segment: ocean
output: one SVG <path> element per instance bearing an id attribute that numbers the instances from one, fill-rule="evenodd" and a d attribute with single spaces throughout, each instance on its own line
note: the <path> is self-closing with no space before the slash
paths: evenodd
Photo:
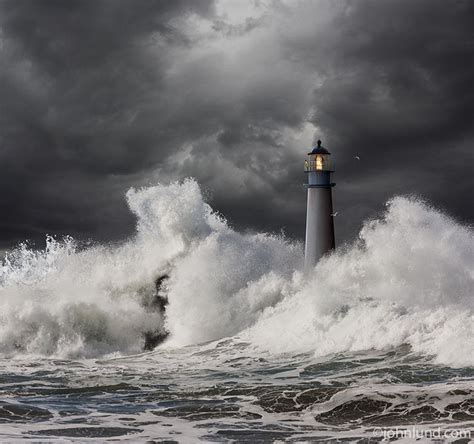
<path id="1" fill-rule="evenodd" d="M 160 442 L 380 442 L 387 439 L 399 442 L 469 442 L 474 440 L 474 238 L 471 230 L 416 197 L 394 197 L 378 217 L 365 222 L 357 238 L 320 261 L 310 276 L 302 275 L 303 245 L 279 235 L 238 232 L 206 203 L 197 182 L 191 180 L 130 190 L 125 198 L 137 219 L 136 234 L 120 244 L 104 245 L 48 237 L 44 251 L 31 248 L 26 242 L 5 254 L 0 271 L 0 442 L 68 442 L 101 441 Z"/>

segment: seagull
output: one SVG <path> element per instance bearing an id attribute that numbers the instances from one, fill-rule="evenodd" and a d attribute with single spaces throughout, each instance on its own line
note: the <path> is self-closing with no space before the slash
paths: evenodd
<path id="1" fill-rule="evenodd" d="M 354 156 L 355 159 L 360 161 L 360 157 L 358 156 Z"/>
<path id="2" fill-rule="evenodd" d="M 336 217 L 338 213 L 338 211 L 335 212 L 331 214 L 332 217 Z"/>

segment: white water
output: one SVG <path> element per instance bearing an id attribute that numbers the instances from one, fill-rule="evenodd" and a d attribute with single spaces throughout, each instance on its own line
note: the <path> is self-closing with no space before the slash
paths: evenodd
<path id="1" fill-rule="evenodd" d="M 365 223 L 357 241 L 320 262 L 308 280 L 301 276 L 302 246 L 279 237 L 263 234 L 241 234 L 235 231 L 204 202 L 197 182 L 188 180 L 180 183 L 128 191 L 127 200 L 138 221 L 135 238 L 119 246 L 95 246 L 80 248 L 69 238 L 59 242 L 49 238 L 45 251 L 35 252 L 23 245 L 8 254 L 0 271 L 0 353 L 7 355 L 41 354 L 68 357 L 90 357 L 113 353 L 127 354 L 139 352 L 143 345 L 143 333 L 161 326 L 171 332 L 167 346 L 180 346 L 236 335 L 257 347 L 277 353 L 311 351 L 318 355 L 347 351 L 390 348 L 409 343 L 414 351 L 433 356 L 436 362 L 454 366 L 474 365 L 474 315 L 473 286 L 474 240 L 472 231 L 414 198 L 395 198 L 388 203 L 386 213 L 378 220 Z M 151 311 L 144 303 L 153 293 L 155 279 L 165 273 L 170 276 L 167 286 L 169 303 L 165 320 L 160 313 Z"/>

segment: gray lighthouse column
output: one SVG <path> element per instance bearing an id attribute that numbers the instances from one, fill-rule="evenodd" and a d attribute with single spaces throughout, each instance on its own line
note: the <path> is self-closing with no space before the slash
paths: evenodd
<path id="1" fill-rule="evenodd" d="M 305 247 L 305 272 L 313 269 L 319 259 L 327 253 L 335 248 L 335 241 L 333 219 L 332 193 L 330 187 L 325 188 L 321 187 L 313 188 L 309 186 L 307 196 L 306 238 Z"/>
<path id="2" fill-rule="evenodd" d="M 319 140 L 318 145 L 311 153 L 308 153 L 308 158 L 305 162 L 305 172 L 308 173 L 307 196 L 306 232 L 305 247 L 305 272 L 311 271 L 320 259 L 323 256 L 335 248 L 334 222 L 332 198 L 332 187 L 336 185 L 331 182 L 331 174 L 334 170 L 330 158 L 330 153 L 322 146 Z"/>

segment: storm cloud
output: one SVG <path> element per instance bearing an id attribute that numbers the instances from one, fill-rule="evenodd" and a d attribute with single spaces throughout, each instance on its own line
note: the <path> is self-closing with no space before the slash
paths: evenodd
<path id="1" fill-rule="evenodd" d="M 341 2 L 326 1 L 96 0 L 65 1 L 57 0 L 1 1 L 0 11 L 0 247 L 7 248 L 26 238 L 40 243 L 46 233 L 102 241 L 120 239 L 132 232 L 134 223 L 123 198 L 127 188 L 195 176 L 208 195 L 211 205 L 241 229 L 280 231 L 301 239 L 304 232 L 305 196 L 302 160 L 317 137 L 334 155 L 337 168 L 335 179 L 336 236 L 339 242 L 352 239 L 364 219 L 379 212 L 388 198 L 398 194 L 417 194 L 464 222 L 472 220 L 474 113 L 474 5 L 470 1 L 404 0 Z"/>

